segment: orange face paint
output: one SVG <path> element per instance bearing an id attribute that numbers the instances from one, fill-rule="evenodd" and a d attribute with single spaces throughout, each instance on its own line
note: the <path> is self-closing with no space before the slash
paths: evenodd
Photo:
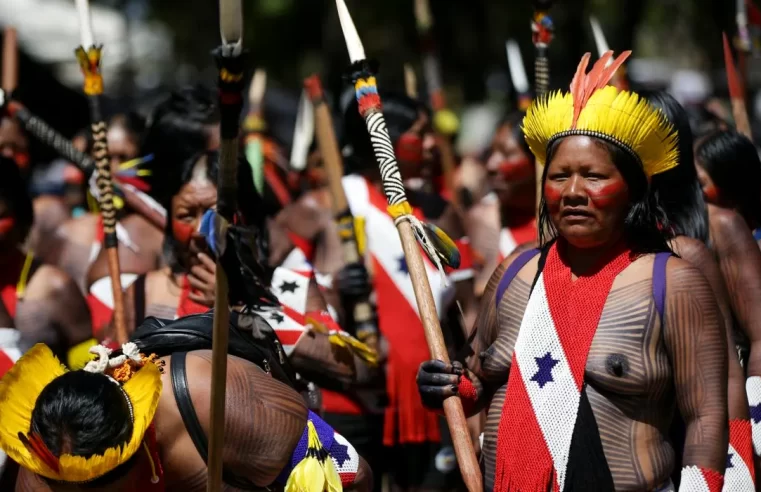
<path id="1" fill-rule="evenodd" d="M 12 217 L 8 217 L 4 218 L 0 218 L 0 237 L 8 234 L 12 231 L 15 226 L 15 219 Z"/>
<path id="2" fill-rule="evenodd" d="M 555 213 L 559 210 L 560 204 L 562 197 L 562 184 L 555 184 L 551 182 L 547 181 L 544 186 L 544 198 L 550 213 Z"/>
<path id="3" fill-rule="evenodd" d="M 506 181 L 522 181 L 530 178 L 534 173 L 534 164 L 526 157 L 522 157 L 515 159 L 503 160 L 498 167 L 499 171 Z"/>
<path id="4" fill-rule="evenodd" d="M 717 188 L 713 184 L 703 185 L 703 191 L 706 201 L 712 204 L 716 204 L 719 203 L 719 193 Z"/>
<path id="5" fill-rule="evenodd" d="M 595 208 L 602 209 L 610 208 L 612 206 L 620 204 L 623 200 L 627 199 L 626 194 L 627 188 L 625 183 L 622 179 L 618 179 L 601 186 L 590 186 L 591 182 L 584 187 Z"/>
<path id="6" fill-rule="evenodd" d="M 418 134 L 407 132 L 402 134 L 396 144 L 395 152 L 398 160 L 414 164 L 420 164 L 423 159 L 423 141 Z"/>
<path id="7" fill-rule="evenodd" d="M 179 243 L 184 244 L 188 244 L 190 241 L 195 231 L 194 227 L 190 224 L 180 221 L 176 220 L 172 220 L 172 233 L 174 237 Z"/>

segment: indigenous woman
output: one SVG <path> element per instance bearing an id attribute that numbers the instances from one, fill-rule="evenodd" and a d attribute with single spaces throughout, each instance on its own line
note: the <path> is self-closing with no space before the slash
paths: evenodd
<path id="1" fill-rule="evenodd" d="M 709 284 L 698 269 L 671 254 L 657 211 L 658 204 L 648 190 L 648 179 L 679 164 L 676 131 L 660 112 L 636 94 L 605 85 L 630 53 L 621 56 L 606 68 L 613 54 L 608 51 L 586 75 L 590 54 L 585 55 L 567 93 L 555 93 L 536 101 L 528 111 L 523 126 L 530 149 L 544 168 L 539 230 L 542 249 L 513 254 L 496 271 L 484 297 L 468 369 L 434 360 L 423 364 L 418 374 L 419 392 L 428 406 L 440 407 L 443 398 L 459 394 L 468 414 L 488 407 L 483 450 L 486 467 L 486 486 L 498 491 L 658 490 L 669 485 L 675 461 L 668 434 L 674 411 L 678 410 L 686 425 L 681 477 L 682 490 L 721 490 L 727 454 L 727 343 L 720 312 Z"/>
<path id="2" fill-rule="evenodd" d="M 754 490 L 755 473 L 751 435 L 751 425 L 745 388 L 745 376 L 740 358 L 747 364 L 749 341 L 759 337 L 753 333 L 748 333 L 745 326 L 741 326 L 733 315 L 731 304 L 716 254 L 709 249 L 709 229 L 708 212 L 701 187 L 693 161 L 693 139 L 687 114 L 680 104 L 665 91 L 645 94 L 650 103 L 662 111 L 674 126 L 678 134 L 680 160 L 679 165 L 652 178 L 651 188 L 665 214 L 662 229 L 671 234 L 670 244 L 674 252 L 701 270 L 710 284 L 718 302 L 727 335 L 729 368 L 728 377 L 729 448 L 727 460 L 733 465 L 726 468 L 724 492 Z M 680 443 L 684 440 L 683 426 L 679 420 L 675 426 L 674 443 Z M 747 295 L 742 293 L 734 293 L 739 296 Z"/>

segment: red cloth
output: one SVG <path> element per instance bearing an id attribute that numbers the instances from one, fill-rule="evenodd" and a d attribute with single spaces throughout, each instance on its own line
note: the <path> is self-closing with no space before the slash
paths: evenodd
<path id="1" fill-rule="evenodd" d="M 313 260 L 314 250 L 314 245 L 308 240 L 290 231 L 287 231 L 287 235 L 289 239 L 294 246 L 302 251 L 307 260 L 311 262 Z"/>
<path id="2" fill-rule="evenodd" d="M 0 296 L 7 312 L 11 318 L 16 318 L 17 303 L 18 299 L 17 287 L 26 257 L 17 250 L 7 256 L 11 257 L 0 270 Z"/>
<path id="3" fill-rule="evenodd" d="M 191 291 L 191 287 L 188 280 L 187 275 L 183 275 L 181 282 L 182 282 L 180 297 L 176 313 L 177 318 L 179 318 L 195 314 L 200 314 L 208 312 L 210 308 L 195 302 L 188 298 Z"/>
<path id="4" fill-rule="evenodd" d="M 582 391 L 586 362 L 605 302 L 615 279 L 631 262 L 629 250 L 619 247 L 606 258 L 601 269 L 592 275 L 578 277 L 574 282 L 570 268 L 562 257 L 562 239 L 551 247 L 543 271 L 544 287 L 551 317 L 566 359 L 578 389 Z M 498 429 L 496 467 L 494 491 L 512 490 L 546 491 L 549 486 L 558 487 L 554 464 L 523 379 L 516 355 L 514 353 L 504 404 Z M 564 408 L 557 408 L 558 412 L 569 411 Z"/>
<path id="5" fill-rule="evenodd" d="M 0 350 L 0 378 L 14 365 L 14 361 L 2 350 Z"/>
<path id="6" fill-rule="evenodd" d="M 475 406 L 477 402 L 477 397 L 478 397 L 476 389 L 468 377 L 463 375 L 458 386 L 458 393 L 461 399 L 465 415 L 468 417 L 473 415 Z"/>
<path id="7" fill-rule="evenodd" d="M 113 310 L 109 307 L 100 301 L 97 297 L 92 294 L 87 294 L 86 301 L 90 312 L 93 336 L 97 338 L 100 333 L 108 326 L 112 319 L 113 315 Z"/>
<path id="8" fill-rule="evenodd" d="M 752 429 L 750 420 L 734 419 L 729 421 L 729 442 L 745 463 L 749 471 L 755 483 L 755 471 L 753 458 Z"/>
<path id="9" fill-rule="evenodd" d="M 704 478 L 709 488 L 709 492 L 721 492 L 723 487 L 724 481 L 724 476 L 716 471 L 706 468 L 698 467 Z"/>

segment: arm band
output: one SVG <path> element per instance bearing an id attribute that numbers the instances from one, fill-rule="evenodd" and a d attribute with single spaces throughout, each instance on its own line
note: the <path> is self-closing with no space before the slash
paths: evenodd
<path id="1" fill-rule="evenodd" d="M 460 377 L 460 382 L 458 386 L 458 393 L 462 401 L 463 409 L 467 418 L 473 415 L 477 402 L 478 397 L 476 389 L 469 378 L 465 375 Z"/>
<path id="2" fill-rule="evenodd" d="M 679 492 L 721 492 L 724 482 L 724 476 L 713 470 L 696 466 L 687 466 L 682 468 L 681 473 L 681 480 Z"/>
<path id="3" fill-rule="evenodd" d="M 723 492 L 734 492 L 751 491 L 755 490 L 755 479 L 752 444 L 751 429 L 751 422 L 748 420 L 734 419 L 729 421 L 729 443 L 727 457 Z"/>

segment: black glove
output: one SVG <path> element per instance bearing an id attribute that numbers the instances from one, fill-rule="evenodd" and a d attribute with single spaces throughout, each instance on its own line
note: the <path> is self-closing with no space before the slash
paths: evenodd
<path id="1" fill-rule="evenodd" d="M 424 406 L 433 409 L 438 409 L 442 408 L 443 402 L 447 398 L 458 394 L 458 387 L 461 377 L 464 373 L 463 365 L 457 361 L 447 364 L 439 360 L 429 360 L 421 364 L 417 376 L 417 383 L 420 395 Z"/>
<path id="2" fill-rule="evenodd" d="M 370 294 L 372 289 L 370 283 L 369 275 L 364 265 L 360 263 L 352 263 L 347 265 L 339 271 L 336 277 L 336 287 L 343 300 L 350 302 L 355 302 L 360 299 L 365 298 Z"/>

